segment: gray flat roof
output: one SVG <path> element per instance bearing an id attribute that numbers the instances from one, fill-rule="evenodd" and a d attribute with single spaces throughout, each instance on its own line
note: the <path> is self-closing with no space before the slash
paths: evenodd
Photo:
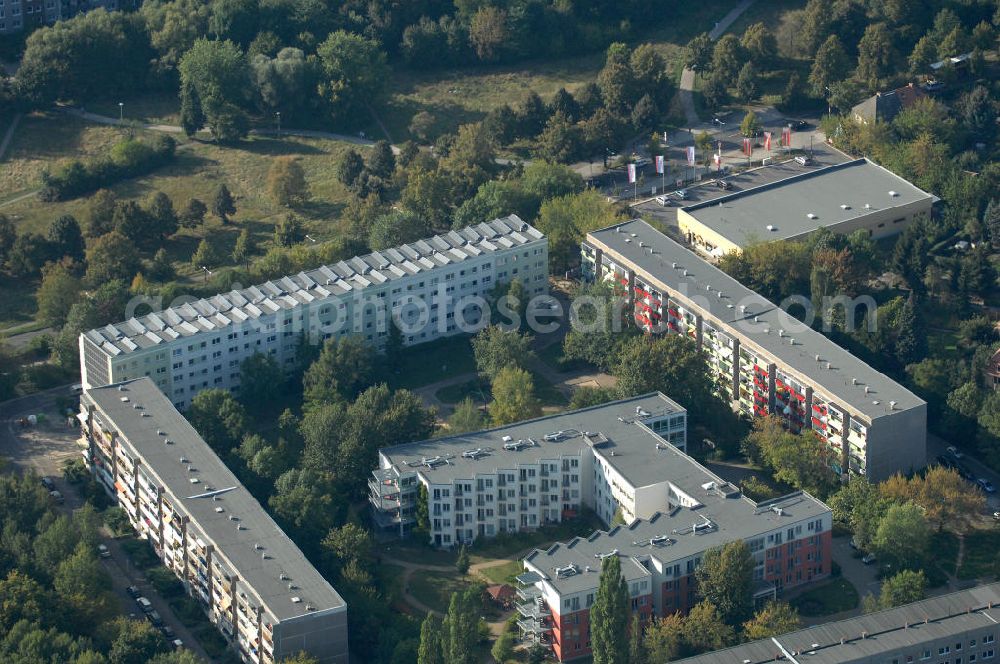
<path id="1" fill-rule="evenodd" d="M 638 520 L 631 525 L 614 528 L 534 551 L 524 559 L 547 575 L 547 582 L 561 594 L 581 592 L 597 586 L 602 556 L 613 553 L 621 558 L 626 581 L 650 576 L 651 572 L 642 562 L 653 557 L 666 566 L 735 540 L 746 540 L 782 528 L 787 524 L 820 517 L 830 512 L 829 507 L 805 492 L 797 492 L 769 501 L 755 503 L 692 458 L 670 446 L 662 454 L 662 477 L 702 504 L 694 508 L 679 508 L 667 513 L 659 513 L 647 520 Z M 554 570 L 574 565 L 579 572 L 570 576 L 559 576 Z"/>
<path id="2" fill-rule="evenodd" d="M 820 664 L 838 664 L 910 647 L 917 648 L 922 644 L 980 628 L 986 633 L 996 633 L 1000 616 L 1000 582 L 928 599 L 867 615 L 800 630 L 776 637 L 776 641 L 789 653 L 803 654 L 799 661 Z M 776 643 L 769 638 L 681 660 L 682 664 L 762 664 L 773 661 L 781 651 Z"/>
<path id="3" fill-rule="evenodd" d="M 806 326 L 777 306 L 641 220 L 634 220 L 587 234 L 589 239 L 595 240 L 665 285 L 737 331 L 783 364 L 800 373 L 829 398 L 840 401 L 872 420 L 897 414 L 911 408 L 922 406 L 926 403 L 904 387 L 839 346 L 821 333 Z M 896 401 L 895 408 L 890 412 L 890 401 Z M 784 336 L 779 336 L 779 330 L 785 330 Z"/>
<path id="4" fill-rule="evenodd" d="M 218 330 L 315 301 L 360 291 L 419 273 L 459 263 L 470 258 L 523 245 L 544 238 L 543 234 L 514 215 L 453 231 L 422 240 L 272 280 L 265 283 L 216 295 L 85 332 L 84 336 L 110 356 L 115 356 L 146 349 L 180 338 Z"/>
<path id="5" fill-rule="evenodd" d="M 568 412 L 551 415 L 491 429 L 382 448 L 379 452 L 401 473 L 419 471 L 432 483 L 449 483 L 456 479 L 472 479 L 478 474 L 489 474 L 521 464 L 531 464 L 593 447 L 637 488 L 661 482 L 664 477 L 666 457 L 656 444 L 666 444 L 657 434 L 637 424 L 647 419 L 673 413 L 686 413 L 685 409 L 661 393 L 652 393 Z M 504 449 L 504 436 L 509 436 L 512 441 L 531 440 L 536 443 L 514 451 Z M 439 457 L 448 461 L 430 468 L 420 463 L 421 459 Z M 564 431 L 566 436 L 557 442 L 544 441 L 546 434 Z M 476 458 L 463 457 L 463 451 L 481 450 L 486 453 Z M 642 409 L 648 416 L 638 415 L 637 409 Z"/>
<path id="6" fill-rule="evenodd" d="M 186 420 L 148 377 L 86 390 L 86 395 L 96 406 L 99 417 L 111 420 L 106 425 L 118 430 L 141 456 L 141 469 L 155 477 L 181 511 L 186 514 L 234 567 L 242 583 L 252 587 L 268 610 L 280 621 L 328 610 L 347 608 L 344 601 Z M 213 490 L 233 488 L 216 499 L 192 497 Z M 238 518 L 244 529 L 238 531 L 230 516 Z M 302 601 L 294 604 L 292 597 L 299 597 Z M 278 578 L 282 573 L 290 577 L 285 580 Z M 314 612 L 306 611 L 307 605 L 315 608 Z M 192 478 L 199 478 L 197 485 L 190 482 Z M 297 587 L 289 591 L 289 582 Z M 191 463 L 181 463 L 182 456 Z M 218 506 L 225 512 L 216 513 Z"/>
<path id="7" fill-rule="evenodd" d="M 781 180 L 681 208 L 699 222 L 741 247 L 756 241 L 767 241 L 797 237 L 825 227 L 923 200 L 933 202 L 935 198 L 897 175 L 865 158 L 861 158 L 799 174 Z"/>

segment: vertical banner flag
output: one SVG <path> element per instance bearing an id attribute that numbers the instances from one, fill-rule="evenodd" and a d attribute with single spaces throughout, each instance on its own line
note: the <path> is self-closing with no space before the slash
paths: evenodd
<path id="1" fill-rule="evenodd" d="M 636 183 L 636 165 L 631 163 L 627 165 L 628 179 L 628 183 Z"/>
<path id="2" fill-rule="evenodd" d="M 687 161 L 688 165 L 692 167 L 696 165 L 695 156 L 695 150 L 694 146 L 690 146 L 686 148 L 687 156 Z"/>
<path id="3" fill-rule="evenodd" d="M 752 156 L 752 143 L 750 138 L 743 138 L 743 153 L 749 157 Z"/>
<path id="4" fill-rule="evenodd" d="M 721 154 L 717 153 L 714 156 L 714 161 L 718 171 L 721 171 Z"/>
<path id="5" fill-rule="evenodd" d="M 655 159 L 656 172 L 659 174 L 664 174 L 664 156 L 656 156 Z"/>
<path id="6" fill-rule="evenodd" d="M 782 131 L 782 145 L 786 147 L 791 147 L 791 127 L 784 127 Z"/>
<path id="7" fill-rule="evenodd" d="M 771 146 L 772 132 L 764 132 L 765 140 L 765 149 L 769 151 L 771 150 Z"/>

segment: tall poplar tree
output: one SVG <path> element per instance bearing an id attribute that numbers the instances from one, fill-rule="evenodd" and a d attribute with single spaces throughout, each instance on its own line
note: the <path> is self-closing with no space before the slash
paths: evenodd
<path id="1" fill-rule="evenodd" d="M 630 616 L 628 588 L 622 575 L 620 559 L 616 554 L 603 559 L 599 585 L 590 614 L 592 651 L 594 664 L 628 664 L 629 645 L 628 628 Z"/>

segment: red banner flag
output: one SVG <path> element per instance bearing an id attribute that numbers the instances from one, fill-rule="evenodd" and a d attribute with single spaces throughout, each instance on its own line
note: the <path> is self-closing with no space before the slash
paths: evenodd
<path id="1" fill-rule="evenodd" d="M 743 153 L 749 157 L 752 156 L 752 142 L 750 138 L 743 138 Z"/>
<path id="2" fill-rule="evenodd" d="M 765 140 L 765 147 L 769 152 L 771 149 L 771 145 L 772 133 L 770 132 L 764 132 Z"/>
<path id="3" fill-rule="evenodd" d="M 791 147 L 791 127 L 785 127 L 782 131 L 782 145 L 786 147 Z"/>
<path id="4" fill-rule="evenodd" d="M 636 164 L 627 164 L 628 180 L 629 183 L 636 183 Z"/>

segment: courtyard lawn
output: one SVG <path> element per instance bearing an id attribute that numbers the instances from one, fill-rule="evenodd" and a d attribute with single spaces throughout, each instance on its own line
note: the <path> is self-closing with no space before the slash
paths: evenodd
<path id="1" fill-rule="evenodd" d="M 394 374 L 389 381 L 394 389 L 412 389 L 463 374 L 475 372 L 476 368 L 469 337 L 464 335 L 441 339 L 423 344 L 410 352 L 404 353 L 397 366 L 393 368 Z"/>
<path id="2" fill-rule="evenodd" d="M 995 578 L 1000 567 L 1000 531 L 995 530 L 974 531 L 965 537 L 965 546 L 963 562 L 958 571 L 958 577 L 962 579 L 986 578 L 991 580 Z"/>
<path id="3" fill-rule="evenodd" d="M 478 573 L 494 584 L 515 584 L 514 578 L 525 570 L 521 561 L 511 561 L 502 564 L 481 569 Z"/>
<path id="4" fill-rule="evenodd" d="M 489 388 L 477 379 L 473 380 L 446 386 L 436 391 L 435 395 L 437 399 L 447 404 L 456 404 L 470 396 L 476 403 L 482 403 L 484 399 L 489 399 Z"/>
<path id="5" fill-rule="evenodd" d="M 463 591 L 472 585 L 470 581 L 455 572 L 451 573 L 420 571 L 411 574 L 409 590 L 412 596 L 428 607 L 437 612 L 446 613 L 453 593 Z"/>
<path id="6" fill-rule="evenodd" d="M 959 546 L 959 541 L 957 536 L 953 533 L 942 531 L 943 532 L 934 533 L 931 538 L 930 550 L 933 563 L 944 572 L 950 575 L 956 575 L 956 565 Z"/>
<path id="7" fill-rule="evenodd" d="M 852 584 L 844 578 L 838 578 L 814 588 L 796 597 L 789 602 L 803 617 L 816 617 L 829 615 L 857 608 L 859 601 L 858 593 Z"/>

